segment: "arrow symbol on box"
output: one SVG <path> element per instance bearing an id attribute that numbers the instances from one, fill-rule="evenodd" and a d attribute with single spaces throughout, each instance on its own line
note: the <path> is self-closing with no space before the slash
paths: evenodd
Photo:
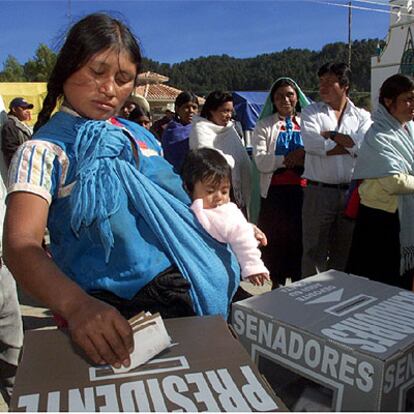
<path id="1" fill-rule="evenodd" d="M 307 304 L 318 304 L 323 303 L 336 302 L 340 301 L 344 290 L 343 288 L 338 290 L 337 290 L 313 300 L 306 303 Z"/>

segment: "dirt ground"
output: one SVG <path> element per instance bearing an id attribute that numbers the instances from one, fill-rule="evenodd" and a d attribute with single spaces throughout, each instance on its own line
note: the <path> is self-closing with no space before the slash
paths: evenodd
<path id="1" fill-rule="evenodd" d="M 48 327 L 55 326 L 53 319 L 49 310 L 43 307 L 33 299 L 23 292 L 19 290 L 19 300 L 20 302 L 24 329 L 25 331 L 35 329 L 44 329 Z M 240 283 L 244 289 L 254 295 L 261 294 L 271 290 L 271 286 L 270 283 L 265 283 L 264 287 L 257 287 L 245 282 Z M 0 412 L 7 412 L 8 408 L 0 395 Z"/>

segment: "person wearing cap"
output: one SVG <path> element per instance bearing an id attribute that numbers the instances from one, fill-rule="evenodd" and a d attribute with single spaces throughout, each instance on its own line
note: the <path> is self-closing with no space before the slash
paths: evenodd
<path id="1" fill-rule="evenodd" d="M 31 138 L 33 132 L 32 129 L 26 122 L 31 120 L 31 114 L 30 110 L 33 109 L 33 104 L 29 103 L 22 97 L 16 97 L 10 102 L 9 107 L 8 119 L 3 127 L 1 136 L 2 140 L 1 147 L 7 167 L 9 167 L 13 156 L 19 146 Z"/>
<path id="2" fill-rule="evenodd" d="M 5 201 L 7 193 L 6 186 L 6 177 L 3 173 L 5 169 L 3 164 L 3 160 L 0 159 L 0 263 L 0 393 L 7 405 L 9 404 L 15 379 L 16 372 L 21 348 L 23 343 L 23 326 L 20 308 L 18 299 L 16 283 L 11 273 L 4 263 L 2 257 L 2 245 L 3 223 L 6 207 Z M 7 118 L 3 101 L 0 95 L 0 131 L 7 120 Z"/>

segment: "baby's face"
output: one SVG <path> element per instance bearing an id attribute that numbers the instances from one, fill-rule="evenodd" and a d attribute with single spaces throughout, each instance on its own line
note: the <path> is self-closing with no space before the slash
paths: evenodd
<path id="1" fill-rule="evenodd" d="M 217 183 L 210 179 L 205 180 L 196 182 L 193 193 L 193 200 L 200 198 L 203 199 L 203 207 L 206 209 L 211 209 L 224 204 L 230 202 L 230 187 L 231 187 L 229 179 L 226 178 Z"/>

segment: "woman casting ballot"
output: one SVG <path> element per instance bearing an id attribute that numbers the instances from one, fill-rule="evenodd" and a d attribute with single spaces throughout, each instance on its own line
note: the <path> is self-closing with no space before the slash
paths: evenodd
<path id="1" fill-rule="evenodd" d="M 21 286 L 46 306 L 66 320 L 71 337 L 86 353 L 94 363 L 129 366 L 133 345 L 132 331 L 126 319 L 141 311 L 160 312 L 163 317 L 218 314 L 227 317 L 230 303 L 240 281 L 240 271 L 234 256 L 226 244 L 219 243 L 207 234 L 189 208 L 190 200 L 173 168 L 161 155 L 161 149 L 155 139 L 145 128 L 123 119 L 113 118 L 133 91 L 141 60 L 140 48 L 131 32 L 123 23 L 105 14 L 92 14 L 82 19 L 72 27 L 60 52 L 48 83 L 48 92 L 37 122 L 33 139 L 21 146 L 12 161 L 9 178 L 9 190 L 4 236 L 4 257 L 7 265 Z M 46 225 L 50 233 L 51 259 L 41 247 Z M 51 116 L 60 98 L 63 102 L 59 111 Z"/>

